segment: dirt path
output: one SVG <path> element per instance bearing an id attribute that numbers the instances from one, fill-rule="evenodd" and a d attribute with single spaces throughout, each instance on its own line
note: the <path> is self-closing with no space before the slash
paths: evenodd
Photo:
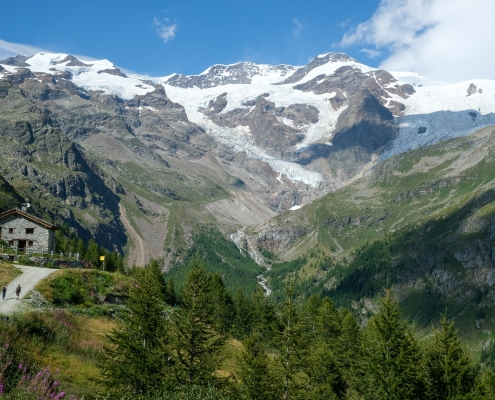
<path id="1" fill-rule="evenodd" d="M 45 268 L 16 265 L 14 266 L 20 270 L 21 270 L 22 274 L 18 276 L 11 282 L 7 286 L 7 291 L 5 300 L 0 299 L 0 314 L 10 314 L 20 309 L 25 301 L 21 300 L 35 287 L 38 282 L 57 270 Z M 20 300 L 16 300 L 15 289 L 19 283 L 21 286 Z"/>

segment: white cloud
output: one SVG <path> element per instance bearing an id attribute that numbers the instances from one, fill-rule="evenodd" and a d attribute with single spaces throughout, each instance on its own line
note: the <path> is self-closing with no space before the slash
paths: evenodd
<path id="1" fill-rule="evenodd" d="M 165 18 L 163 22 L 159 20 L 156 18 L 154 18 L 153 24 L 156 28 L 155 30 L 159 37 L 165 42 L 167 42 L 174 39 L 176 35 L 176 33 L 178 26 L 176 23 L 170 24 L 170 23 L 169 19 Z"/>
<path id="2" fill-rule="evenodd" d="M 18 55 L 31 56 L 40 52 L 45 53 L 56 53 L 39 47 L 30 45 L 8 42 L 0 39 L 0 59 L 4 59 L 10 57 Z M 91 57 L 80 55 L 72 54 L 77 58 L 83 61 L 95 61 L 96 59 Z"/>
<path id="3" fill-rule="evenodd" d="M 21 54 L 21 55 L 30 56 L 40 52 L 48 52 L 43 49 L 34 46 L 16 43 L 8 42 L 0 39 L 0 59 L 3 59 Z"/>
<path id="4" fill-rule="evenodd" d="M 364 48 L 359 51 L 366 54 L 368 58 L 372 59 L 377 57 L 382 54 L 382 52 L 377 50 Z"/>
<path id="5" fill-rule="evenodd" d="M 293 27 L 292 31 L 293 35 L 297 38 L 299 37 L 303 29 L 303 24 L 296 18 L 294 18 L 293 21 Z"/>
<path id="6" fill-rule="evenodd" d="M 372 17 L 344 35 L 340 45 L 369 44 L 373 45 L 378 49 L 384 49 L 390 52 L 390 56 L 383 61 L 380 67 L 390 70 L 407 70 L 419 72 L 428 77 L 440 80 L 454 82 L 478 78 L 486 78 L 495 79 L 495 54 L 493 50 L 495 43 L 495 25 L 492 20 L 495 13 L 495 0 L 409 0 L 381 0 L 379 7 Z"/>

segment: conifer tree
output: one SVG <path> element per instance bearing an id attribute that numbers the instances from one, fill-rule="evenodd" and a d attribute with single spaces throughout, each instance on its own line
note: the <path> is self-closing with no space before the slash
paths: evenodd
<path id="1" fill-rule="evenodd" d="M 475 368 L 472 360 L 458 337 L 453 321 L 449 323 L 447 320 L 446 315 L 442 315 L 439 327 L 433 331 L 433 341 L 428 350 L 426 358 L 427 383 L 429 398 L 437 400 L 444 399 L 471 399 L 474 393 L 479 369 Z"/>
<path id="2" fill-rule="evenodd" d="M 358 352 L 360 344 L 360 335 L 359 326 L 356 319 L 349 311 L 344 309 L 340 313 L 340 332 L 335 344 L 331 347 L 334 349 L 334 353 L 338 355 L 337 362 L 347 384 L 349 387 L 351 378 L 351 370 L 356 361 L 355 357 Z"/>
<path id="3" fill-rule="evenodd" d="M 277 319 L 275 308 L 271 302 L 269 302 L 262 288 L 259 286 L 256 290 L 252 295 L 250 303 L 252 303 L 252 315 L 253 327 L 256 331 L 261 332 L 268 336 L 272 334 L 272 326 L 276 323 Z"/>
<path id="4" fill-rule="evenodd" d="M 177 301 L 177 296 L 176 294 L 174 282 L 172 278 L 170 277 L 167 282 L 166 287 L 165 302 L 170 305 L 172 306 L 176 305 Z"/>
<path id="5" fill-rule="evenodd" d="M 318 321 L 320 313 L 320 308 L 322 304 L 321 298 L 315 294 L 312 294 L 307 300 L 305 304 L 305 315 L 310 328 L 313 333 L 315 333 L 317 329 Z"/>
<path id="6" fill-rule="evenodd" d="M 340 333 L 341 329 L 341 323 L 340 316 L 337 310 L 330 299 L 326 296 L 321 302 L 320 307 L 319 307 L 316 320 L 317 324 L 317 330 L 327 343 L 334 342 Z"/>
<path id="7" fill-rule="evenodd" d="M 419 345 L 410 325 L 401 319 L 399 303 L 390 289 L 386 289 L 380 300 L 380 311 L 370 319 L 364 332 L 360 348 L 359 360 L 354 369 L 354 387 L 364 399 L 417 399 L 424 398 L 424 388 L 422 372 L 422 359 Z"/>
<path id="8" fill-rule="evenodd" d="M 304 323 L 297 309 L 294 301 L 295 293 L 293 286 L 290 285 L 285 288 L 286 300 L 278 313 L 278 326 L 274 327 L 274 334 L 273 343 L 278 351 L 278 355 L 276 359 L 281 369 L 281 379 L 283 383 L 283 399 L 295 399 L 301 397 L 301 391 L 305 389 L 307 378 L 304 371 L 307 366 L 308 348 L 308 344 L 307 327 Z"/>
<path id="9" fill-rule="evenodd" d="M 160 284 L 153 270 L 149 266 L 136 273 L 137 281 L 130 291 L 127 303 L 127 311 L 121 324 L 108 335 L 110 346 L 104 348 L 98 363 L 102 373 L 103 382 L 108 389 L 115 392 L 130 391 L 136 394 L 147 394 L 170 384 L 173 376 L 170 365 L 171 359 L 169 329 L 164 311 L 164 304 Z"/>
<path id="10" fill-rule="evenodd" d="M 88 243 L 88 247 L 85 255 L 85 259 L 91 263 L 95 269 L 99 264 L 99 249 L 97 244 L 92 238 Z"/>
<path id="11" fill-rule="evenodd" d="M 235 316 L 235 312 L 233 300 L 231 294 L 225 287 L 222 277 L 217 273 L 210 276 L 211 284 L 211 294 L 214 307 L 214 314 L 216 317 L 215 329 L 224 334 L 228 332 L 232 326 Z"/>
<path id="12" fill-rule="evenodd" d="M 323 400 L 340 399 L 345 397 L 345 393 L 347 386 L 343 378 L 342 373 L 338 365 L 337 358 L 329 345 L 320 338 L 312 342 L 310 347 L 306 365 L 305 372 L 307 379 L 305 390 L 306 398 L 310 398 L 314 400 Z"/>
<path id="13" fill-rule="evenodd" d="M 172 315 L 175 332 L 175 345 L 177 353 L 176 374 L 177 380 L 183 384 L 193 384 L 201 386 L 205 386 L 211 383 L 216 384 L 222 381 L 213 375 L 219 364 L 219 354 L 225 340 L 215 328 L 216 318 L 211 285 L 211 278 L 203 269 L 197 257 L 192 261 L 191 270 L 187 276 L 185 284 L 181 292 L 181 307 L 175 309 Z"/>
<path id="14" fill-rule="evenodd" d="M 75 252 L 79 254 L 79 259 L 84 259 L 86 250 L 84 242 L 82 239 L 79 239 L 77 243 L 76 250 Z"/>
<path id="15" fill-rule="evenodd" d="M 253 313 L 255 312 L 253 309 L 253 304 L 248 297 L 245 296 L 241 288 L 238 287 L 235 294 L 233 301 L 234 302 L 235 316 L 234 323 L 232 328 L 232 332 L 235 337 L 240 338 L 246 338 L 253 329 Z"/>
<path id="16" fill-rule="evenodd" d="M 243 397 L 247 399 L 254 400 L 275 399 L 280 397 L 281 390 L 280 383 L 269 366 L 268 354 L 259 332 L 253 332 L 244 342 L 244 350 L 237 359 L 237 376 L 240 382 L 240 391 Z"/>

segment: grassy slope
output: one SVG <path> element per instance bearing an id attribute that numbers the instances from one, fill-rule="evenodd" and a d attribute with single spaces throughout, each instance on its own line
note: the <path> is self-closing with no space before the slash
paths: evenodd
<path id="1" fill-rule="evenodd" d="M 495 244 L 493 228 L 495 220 L 495 135 L 492 128 L 466 138 L 458 139 L 399 155 L 379 165 L 371 175 L 324 197 L 297 212 L 283 215 L 275 219 L 279 227 L 298 223 L 310 234 L 317 233 L 317 246 L 305 236 L 292 244 L 292 248 L 299 248 L 295 255 L 307 255 L 306 263 L 276 277 L 271 273 L 273 286 L 280 286 L 280 281 L 290 275 L 295 276 L 302 291 L 331 295 L 339 306 L 352 307 L 364 317 L 373 311 L 373 303 L 362 299 L 375 297 L 388 282 L 399 290 L 405 314 L 414 320 L 420 329 L 426 329 L 432 320 L 436 320 L 439 312 L 447 311 L 449 317 L 455 317 L 464 336 L 472 345 L 489 336 L 495 319 L 491 306 L 495 303 L 495 295 L 491 288 L 491 250 Z M 328 261 L 323 253 L 331 253 L 335 261 Z M 316 257 L 307 257 L 311 250 Z"/>
<path id="2" fill-rule="evenodd" d="M 0 286 L 6 285 L 12 281 L 15 277 L 21 274 L 20 270 L 19 270 L 10 264 L 0 261 Z"/>

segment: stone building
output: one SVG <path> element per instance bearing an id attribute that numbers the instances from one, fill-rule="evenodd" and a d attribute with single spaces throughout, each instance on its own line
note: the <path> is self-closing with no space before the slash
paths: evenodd
<path id="1" fill-rule="evenodd" d="M 35 252 L 46 252 L 55 251 L 55 231 L 60 228 L 46 221 L 36 217 L 20 209 L 15 208 L 10 210 L 0 213 L 0 238 L 10 246 L 21 250 Z"/>

